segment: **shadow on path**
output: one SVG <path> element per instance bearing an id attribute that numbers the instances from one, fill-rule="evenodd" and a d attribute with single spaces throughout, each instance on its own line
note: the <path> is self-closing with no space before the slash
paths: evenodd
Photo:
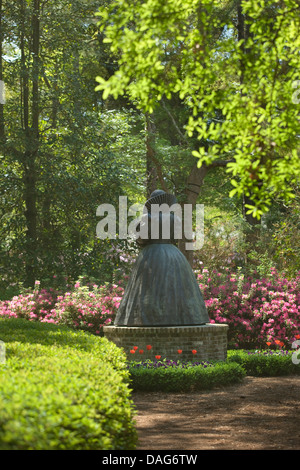
<path id="1" fill-rule="evenodd" d="M 198 392 L 186 394 L 148 393 L 133 393 L 133 398 L 137 411 L 136 421 L 139 440 L 138 450 L 289 450 L 300 450 L 300 375 L 290 377 L 271 377 L 266 378 L 246 377 L 242 384 L 215 389 L 207 392 Z"/>

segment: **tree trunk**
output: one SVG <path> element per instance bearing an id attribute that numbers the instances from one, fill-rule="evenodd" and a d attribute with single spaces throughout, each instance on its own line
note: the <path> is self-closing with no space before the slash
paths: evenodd
<path id="1" fill-rule="evenodd" d="M 24 284 L 29 287 L 33 287 L 37 273 L 37 254 L 38 250 L 37 243 L 37 208 L 36 185 L 36 160 L 39 144 L 39 53 L 40 31 L 40 22 L 39 18 L 40 8 L 40 0 L 34 0 L 34 10 L 32 16 L 32 58 L 33 62 L 32 71 L 32 83 L 31 128 L 29 128 L 29 97 L 28 74 L 25 59 L 24 43 L 22 44 L 23 58 L 23 70 L 24 74 L 22 82 L 23 84 L 23 105 L 24 127 L 26 138 L 27 148 L 24 154 L 23 174 L 24 192 L 26 231 L 25 283 Z"/>
<path id="2" fill-rule="evenodd" d="M 3 34 L 2 13 L 2 0 L 0 0 L 0 77 L 1 85 L 0 92 L 4 93 L 3 82 L 3 64 L 2 60 L 3 54 Z M 0 99 L 0 141 L 4 141 L 5 137 L 4 116 L 4 103 L 2 99 Z M 1 96 L 0 98 L 4 98 L 4 96 Z"/>
<path id="3" fill-rule="evenodd" d="M 22 17 L 21 26 L 20 39 L 21 61 L 21 81 L 20 79 L 21 85 L 21 120 L 22 126 L 25 132 L 26 140 L 30 139 L 29 138 L 29 93 L 28 74 L 28 70 L 26 62 L 25 45 L 25 9 L 24 0 L 22 0 L 21 5 L 21 19 Z"/>
<path id="4" fill-rule="evenodd" d="M 146 177 L 146 181 L 147 199 L 153 191 L 157 189 L 158 181 L 158 173 L 160 169 L 157 165 L 157 160 L 155 154 L 155 146 L 154 148 L 155 140 L 155 126 L 148 113 L 145 117 L 146 119 L 145 129 L 146 131 L 146 170 L 147 174 Z"/>
<path id="5" fill-rule="evenodd" d="M 261 222 L 261 220 L 253 217 L 252 214 L 247 214 L 248 208 L 244 206 L 247 205 L 253 205 L 254 203 L 251 199 L 251 197 L 247 197 L 245 194 L 243 197 L 243 216 L 247 223 L 251 225 L 252 227 L 255 226 L 259 226 Z"/>
<path id="6" fill-rule="evenodd" d="M 199 169 L 196 164 L 195 164 L 191 171 L 186 183 L 185 196 L 185 200 L 182 206 L 182 214 L 184 214 L 184 204 L 190 204 L 192 207 L 192 209 L 195 209 L 198 197 L 206 175 L 208 170 L 208 166 L 202 165 Z M 191 266 L 193 266 L 193 250 L 187 250 L 186 244 L 194 241 L 186 236 L 183 229 L 182 238 L 178 243 L 178 247 L 184 255 L 188 261 Z"/>
<path id="7" fill-rule="evenodd" d="M 40 34 L 40 21 L 39 17 L 40 11 L 40 0 L 34 0 L 34 9 L 32 19 L 32 45 L 33 65 L 32 90 L 32 127 L 33 139 L 36 140 L 36 148 L 38 147 L 39 131 L 39 56 Z"/>
<path id="8" fill-rule="evenodd" d="M 184 203 L 192 205 L 193 210 L 194 210 L 207 172 L 217 167 L 226 167 L 230 160 L 219 160 L 212 163 L 207 167 L 204 163 L 199 169 L 196 163 L 192 169 L 186 183 L 185 197 L 185 201 Z M 178 247 L 186 257 L 192 267 L 193 264 L 193 250 L 186 250 L 186 243 L 192 241 L 184 236 L 183 239 L 179 242 Z"/>

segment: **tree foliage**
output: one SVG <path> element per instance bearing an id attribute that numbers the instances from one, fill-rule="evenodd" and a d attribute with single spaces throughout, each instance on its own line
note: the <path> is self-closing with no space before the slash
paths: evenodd
<path id="1" fill-rule="evenodd" d="M 199 148 L 192 153 L 198 160 L 198 166 L 209 165 L 224 156 L 228 159 L 227 170 L 231 177 L 232 189 L 229 196 L 245 194 L 251 201 L 248 205 L 248 212 L 258 218 L 269 209 L 275 195 L 287 200 L 294 196 L 294 188 L 298 181 L 300 170 L 298 150 L 299 142 L 299 105 L 295 99 L 295 83 L 299 77 L 300 19 L 300 6 L 296 0 L 280 1 L 260 0 L 240 1 L 188 0 L 183 3 L 177 0 L 147 0 L 139 2 L 115 0 L 108 6 L 99 10 L 100 26 L 105 42 L 109 44 L 112 52 L 118 57 L 119 69 L 108 79 L 98 76 L 97 90 L 103 91 L 103 97 L 126 95 L 141 109 L 152 113 L 163 98 L 170 99 L 177 94 L 190 110 L 188 122 L 185 129 L 188 136 L 195 136 L 199 141 Z"/>
<path id="2" fill-rule="evenodd" d="M 118 205 L 118 195 L 128 195 L 132 202 L 142 201 L 152 187 L 159 186 L 176 193 L 180 202 L 196 203 L 201 190 L 201 202 L 227 208 L 235 213 L 241 213 L 241 194 L 256 217 L 277 201 L 282 202 L 297 193 L 299 118 L 298 90 L 299 50 L 299 8 L 296 2 L 240 0 L 205 1 L 147 0 L 141 2 L 114 0 L 22 0 L 12 3 L 7 0 L 0 0 L 0 80 L 5 81 L 6 103 L 0 103 L 0 242 L 1 272 L 0 287 L 25 280 L 26 285 L 61 274 L 61 279 L 87 274 L 102 280 L 111 280 L 113 270 L 120 268 L 119 244 L 96 239 L 96 207 L 104 202 Z M 293 248 L 293 234 L 298 210 L 288 209 L 293 218 L 276 232 L 277 256 L 293 259 L 299 255 Z M 102 95 L 95 90 L 97 76 Z M 279 221 L 284 224 L 284 210 Z"/>
<path id="3" fill-rule="evenodd" d="M 2 78 L 6 84 L 7 96 L 5 105 L 1 105 L 0 180 L 1 197 L 0 201 L 1 235 L 0 251 L 3 270 L 2 282 L 24 281 L 28 285 L 33 285 L 36 279 L 43 279 L 60 273 L 73 278 L 86 272 L 95 276 L 108 276 L 105 252 L 110 248 L 96 239 L 96 210 L 98 205 L 104 202 L 117 203 L 119 194 L 123 193 L 123 180 L 125 189 L 136 184 L 128 173 L 123 178 L 124 168 L 120 163 L 122 152 L 128 152 L 129 145 L 128 138 L 134 125 L 121 110 L 114 117 L 114 122 L 103 106 L 103 101 L 95 90 L 95 74 L 105 74 L 108 60 L 105 49 L 101 47 L 95 14 L 100 2 L 93 0 L 59 1 L 21 0 L 15 4 L 2 0 L 1 43 L 3 54 L 1 65 Z M 139 153 L 140 146 L 136 143 L 135 153 Z"/>

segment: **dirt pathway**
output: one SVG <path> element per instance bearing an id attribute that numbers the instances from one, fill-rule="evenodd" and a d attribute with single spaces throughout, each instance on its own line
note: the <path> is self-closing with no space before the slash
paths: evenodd
<path id="1" fill-rule="evenodd" d="M 136 420 L 139 439 L 137 450 L 300 450 L 300 375 L 292 377 L 264 378 L 246 377 L 242 384 L 216 389 L 210 391 L 185 394 L 149 393 L 133 393 L 133 399 L 138 413 Z"/>

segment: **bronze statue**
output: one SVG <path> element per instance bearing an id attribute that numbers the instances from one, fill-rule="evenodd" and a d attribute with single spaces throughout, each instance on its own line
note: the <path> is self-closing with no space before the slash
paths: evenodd
<path id="1" fill-rule="evenodd" d="M 140 234 L 142 230 L 142 225 L 146 224 L 144 235 L 137 238 L 137 242 L 142 248 L 134 266 L 123 296 L 114 322 L 115 326 L 171 326 L 198 325 L 209 323 L 209 318 L 203 297 L 192 269 L 186 258 L 176 246 L 176 215 L 170 211 L 166 214 L 154 212 L 155 205 L 167 204 L 169 208 L 176 203 L 176 197 L 161 190 L 155 190 L 145 204 L 145 212 L 142 218 Z M 151 224 L 154 218 L 157 223 L 158 229 L 154 238 L 151 230 Z M 164 221 L 168 217 L 169 229 L 168 236 L 164 230 Z"/>

